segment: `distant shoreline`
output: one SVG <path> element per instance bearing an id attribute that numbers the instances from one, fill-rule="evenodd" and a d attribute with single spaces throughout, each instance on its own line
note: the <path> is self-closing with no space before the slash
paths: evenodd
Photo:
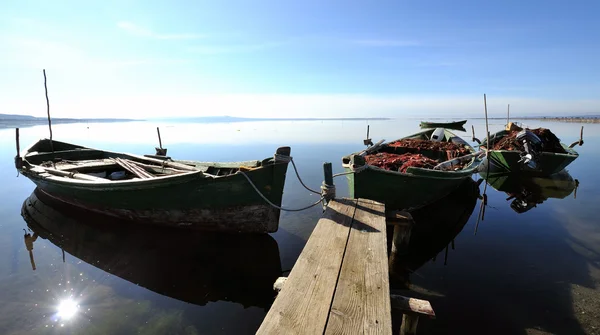
<path id="1" fill-rule="evenodd" d="M 62 118 L 52 118 L 52 124 L 65 124 L 88 123 L 107 123 L 144 121 L 149 122 L 183 122 L 206 123 L 225 123 L 248 122 L 273 121 L 381 121 L 390 120 L 393 118 L 372 117 L 374 118 L 243 118 L 235 117 L 220 116 L 216 117 L 184 117 L 141 119 L 84 119 Z M 46 118 L 21 115 L 0 114 L 0 129 L 6 128 L 29 127 L 48 124 Z"/>
<path id="2" fill-rule="evenodd" d="M 512 120 L 525 120 L 548 121 L 561 122 L 580 123 L 600 123 L 600 117 L 511 117 Z M 487 119 L 491 120 L 506 120 L 506 118 L 500 117 L 496 117 Z M 471 118 L 474 119 L 486 119 L 479 117 L 477 118 Z"/>

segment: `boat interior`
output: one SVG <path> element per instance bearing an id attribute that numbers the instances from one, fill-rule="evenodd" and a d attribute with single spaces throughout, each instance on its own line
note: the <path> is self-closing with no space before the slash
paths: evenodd
<path id="1" fill-rule="evenodd" d="M 42 175 L 50 175 L 66 177 L 73 177 L 71 173 L 90 177 L 78 178 L 92 181 L 98 177 L 98 181 L 143 179 L 195 172 L 200 171 L 208 177 L 220 177 L 234 174 L 241 170 L 248 171 L 258 167 L 265 163 L 257 160 L 249 161 L 225 163 L 186 161 L 172 160 L 168 157 L 157 158 L 153 155 L 141 156 L 117 153 L 88 148 L 58 141 L 52 141 L 52 148 L 49 140 L 41 140 L 28 149 L 24 158 L 29 164 L 37 166 L 33 171 L 38 172 Z"/>

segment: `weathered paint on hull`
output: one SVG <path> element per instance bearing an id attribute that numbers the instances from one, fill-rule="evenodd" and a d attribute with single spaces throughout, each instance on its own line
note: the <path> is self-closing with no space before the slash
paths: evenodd
<path id="1" fill-rule="evenodd" d="M 269 233 L 277 231 L 280 211 L 268 205 L 256 192 L 245 178 L 240 174 L 211 179 L 202 177 L 196 174 L 183 176 L 175 181 L 158 178 L 135 186 L 109 183 L 87 185 L 83 187 L 57 182 L 32 174 L 26 175 L 44 192 L 62 201 L 88 210 L 138 222 L 158 225 L 182 227 L 212 231 L 256 233 Z M 287 168 L 287 162 L 262 167 L 246 173 L 255 184 L 270 201 L 280 207 Z"/>
<path id="2" fill-rule="evenodd" d="M 347 175 L 350 195 L 355 198 L 365 198 L 385 203 L 386 209 L 401 210 L 414 210 L 430 204 L 448 195 L 464 182 L 470 175 L 466 177 L 449 178 L 425 176 L 418 176 L 407 174 L 401 174 L 383 170 L 367 169 L 360 172 Z M 345 171 L 351 171 L 348 167 Z"/>
<path id="3" fill-rule="evenodd" d="M 239 206 L 205 209 L 129 209 L 106 207 L 101 207 L 68 198 L 47 194 L 55 199 L 96 213 L 134 222 L 162 226 L 194 229 L 206 231 L 237 233 L 268 233 L 277 231 L 280 211 L 267 204 Z"/>
<path id="4" fill-rule="evenodd" d="M 522 169 L 522 164 L 519 162 L 521 158 L 519 151 L 497 150 L 490 150 L 489 158 L 493 163 L 493 164 L 501 169 L 503 173 L 520 172 L 534 174 L 550 175 L 561 171 L 565 168 L 578 157 L 578 155 L 570 154 L 563 154 L 543 152 L 540 156 L 540 170 L 536 171 L 526 170 Z"/>

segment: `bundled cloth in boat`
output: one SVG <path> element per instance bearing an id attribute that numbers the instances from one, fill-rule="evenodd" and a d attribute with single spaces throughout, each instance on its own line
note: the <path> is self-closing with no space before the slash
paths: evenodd
<path id="1" fill-rule="evenodd" d="M 451 142 L 434 141 L 418 139 L 400 139 L 402 140 L 395 141 L 388 144 L 391 147 L 400 147 L 407 148 L 409 152 L 418 153 L 423 150 L 431 151 L 446 152 L 447 154 L 447 159 L 451 159 L 469 154 L 471 151 L 467 148 L 458 144 Z"/>
<path id="2" fill-rule="evenodd" d="M 415 167 L 432 169 L 440 163 L 433 159 L 426 157 L 421 154 L 411 153 L 397 154 L 381 152 L 376 154 L 368 155 L 365 157 L 367 164 L 389 170 L 404 173 L 411 167 Z M 463 163 L 459 163 L 440 169 L 443 170 L 460 170 L 470 162 L 465 162 Z"/>
<path id="3" fill-rule="evenodd" d="M 562 153 L 567 153 L 561 144 L 561 143 L 559 138 L 547 128 L 537 128 L 535 129 L 527 129 L 539 137 L 543 144 L 543 152 Z M 522 129 L 511 130 L 510 133 L 493 145 L 493 150 L 505 150 L 524 151 L 523 142 L 518 140 L 517 136 Z"/>
<path id="4" fill-rule="evenodd" d="M 409 167 L 415 167 L 432 169 L 439 164 L 439 161 L 425 156 L 419 153 L 423 151 L 444 153 L 448 160 L 470 154 L 469 148 L 450 142 L 440 142 L 418 139 L 402 139 L 389 143 L 389 147 L 404 148 L 409 152 L 400 154 L 381 152 L 365 156 L 367 164 L 389 170 L 405 173 Z M 452 170 L 458 169 L 462 169 L 467 162 L 460 166 L 454 165 L 450 166 Z"/>

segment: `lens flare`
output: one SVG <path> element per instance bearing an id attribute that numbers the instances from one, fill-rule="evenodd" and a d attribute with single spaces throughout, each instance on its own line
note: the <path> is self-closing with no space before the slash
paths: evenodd
<path id="1" fill-rule="evenodd" d="M 57 315 L 60 319 L 67 320 L 71 318 L 76 314 L 79 307 L 76 302 L 69 298 L 68 299 L 62 300 L 57 307 Z"/>

